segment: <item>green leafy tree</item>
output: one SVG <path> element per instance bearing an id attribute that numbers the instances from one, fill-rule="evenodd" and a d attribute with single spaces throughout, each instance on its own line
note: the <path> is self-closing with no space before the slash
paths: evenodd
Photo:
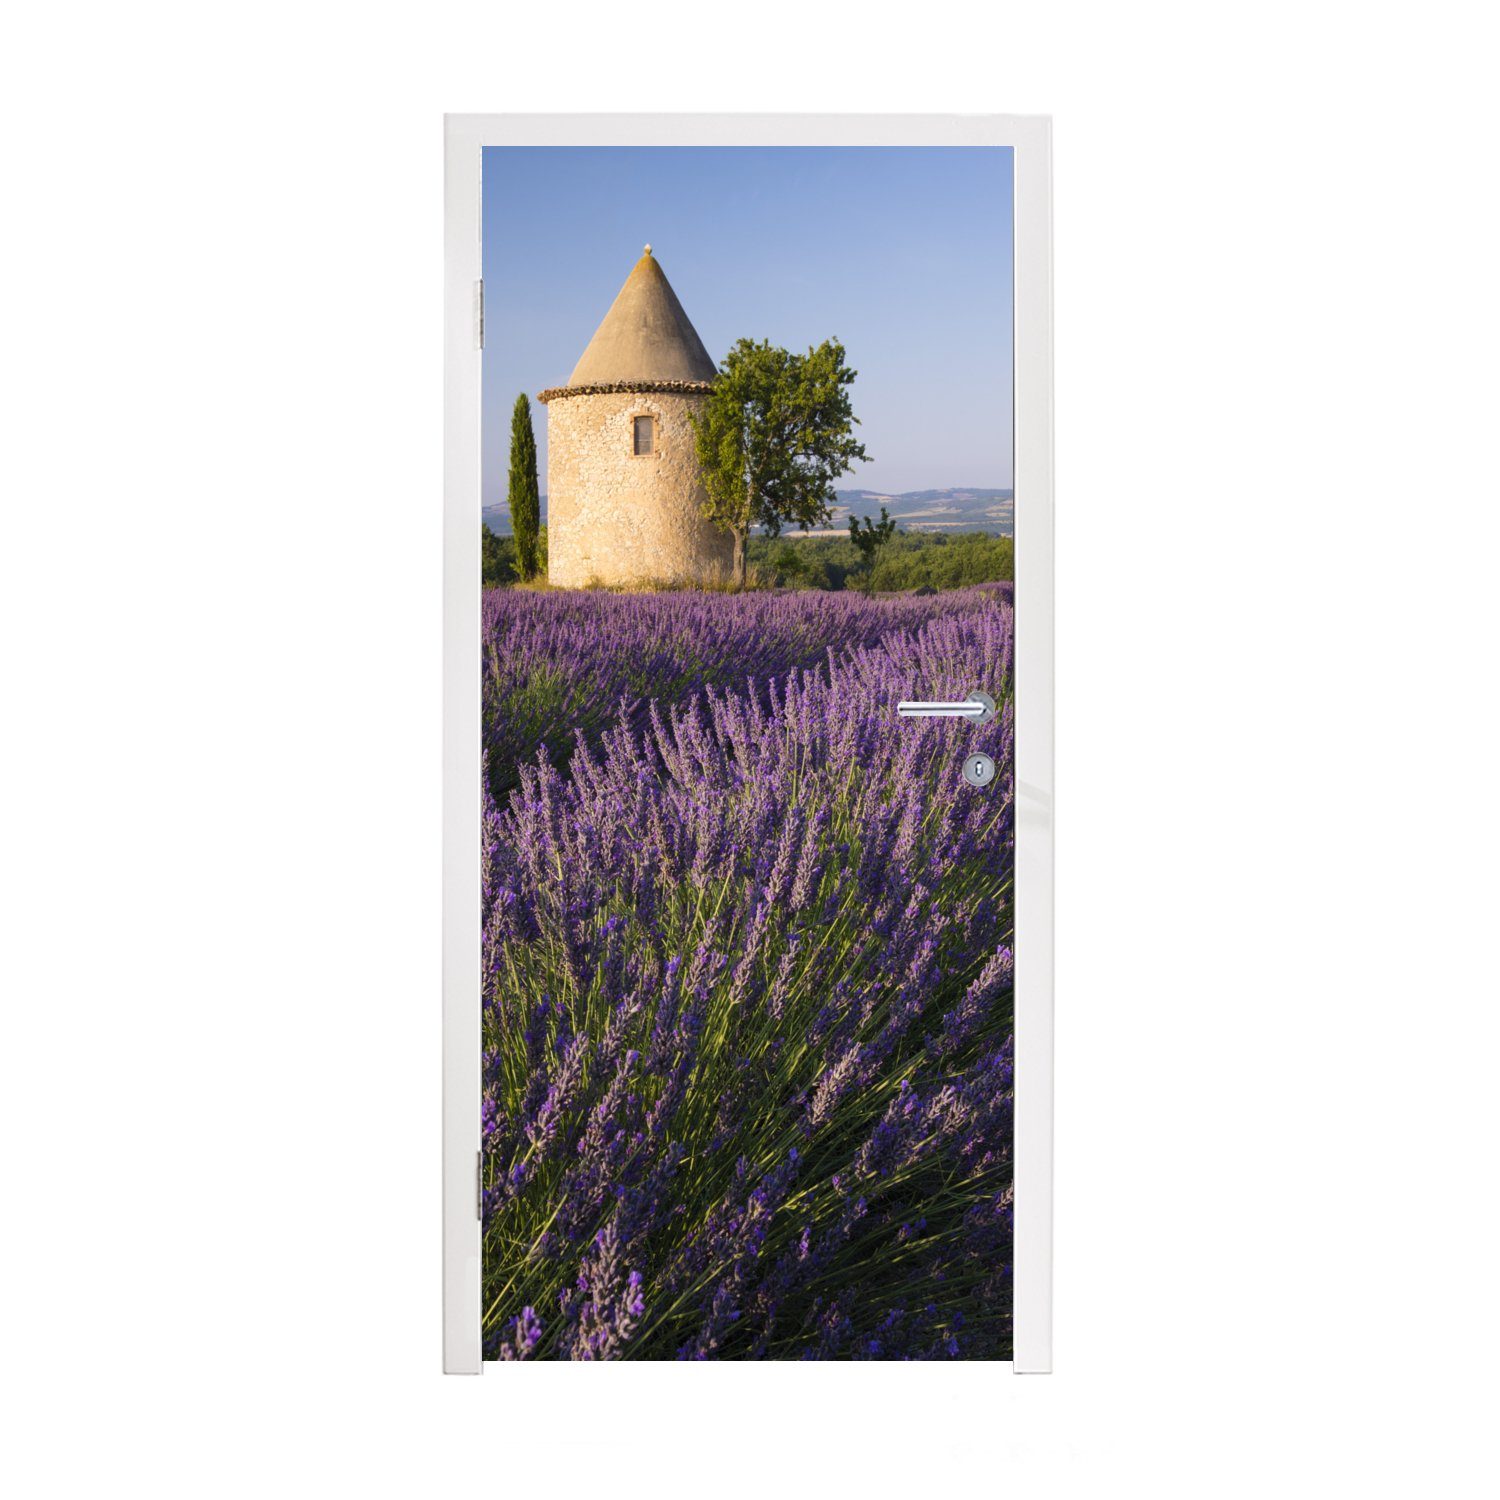
<path id="1" fill-rule="evenodd" d="M 867 591 L 873 591 L 874 567 L 877 551 L 887 543 L 896 532 L 896 522 L 889 518 L 886 507 L 882 505 L 879 524 L 867 517 L 862 519 L 851 515 L 849 521 L 850 539 L 862 557 L 862 567 L 867 579 Z"/>
<path id="2" fill-rule="evenodd" d="M 853 435 L 854 417 L 848 391 L 858 372 L 846 367 L 844 347 L 831 339 L 801 355 L 742 337 L 725 357 L 701 413 L 691 419 L 707 497 L 701 508 L 706 518 L 730 531 L 734 541 L 733 582 L 741 588 L 745 583 L 746 538 L 756 524 L 775 537 L 788 523 L 806 528 L 827 521 L 834 498 L 833 481 L 869 455 Z"/>
<path id="3" fill-rule="evenodd" d="M 774 557 L 773 562 L 778 578 L 782 578 L 794 584 L 801 580 L 806 570 L 803 557 L 797 550 L 799 544 L 787 540 L 781 544 Z"/>
<path id="4" fill-rule="evenodd" d="M 527 394 L 520 393 L 513 408 L 508 493 L 508 503 L 517 554 L 517 571 L 521 582 L 534 577 L 539 572 L 538 533 L 540 514 L 536 445 Z"/>

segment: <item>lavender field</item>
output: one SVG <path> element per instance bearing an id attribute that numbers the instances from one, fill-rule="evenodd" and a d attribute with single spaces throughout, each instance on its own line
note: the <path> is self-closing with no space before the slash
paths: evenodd
<path id="1" fill-rule="evenodd" d="M 868 599 L 850 594 L 612 594 L 489 590 L 484 605 L 484 1325 L 486 1358 L 1009 1358 L 1011 1311 L 1013 613 L 1006 590 L 977 588 L 919 598 Z M 896 719 L 898 698 L 960 696 L 984 686 L 1002 705 L 992 724 Z M 962 756 L 978 748 L 993 755 L 1002 774 L 982 792 L 961 779 Z"/>

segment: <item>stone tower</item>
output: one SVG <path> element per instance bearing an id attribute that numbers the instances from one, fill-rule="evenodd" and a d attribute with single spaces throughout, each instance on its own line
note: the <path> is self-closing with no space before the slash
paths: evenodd
<path id="1" fill-rule="evenodd" d="M 555 586 L 722 582 L 730 578 L 732 536 L 701 518 L 703 490 L 688 416 L 704 403 L 716 368 L 647 245 L 565 385 L 542 391 L 537 399 L 548 407 L 547 516 L 548 580 Z"/>

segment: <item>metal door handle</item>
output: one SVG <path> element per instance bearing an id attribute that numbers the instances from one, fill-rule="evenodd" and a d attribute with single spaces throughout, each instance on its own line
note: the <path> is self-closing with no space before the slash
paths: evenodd
<path id="1" fill-rule="evenodd" d="M 963 718 L 976 723 L 986 722 L 994 716 L 996 709 L 994 699 L 984 692 L 971 691 L 967 699 L 962 701 L 900 701 L 897 707 L 898 717 L 920 717 Z"/>
<path id="2" fill-rule="evenodd" d="M 953 702 L 921 701 L 901 701 L 898 705 L 898 715 L 902 717 L 960 717 L 977 719 L 986 711 L 983 704 L 971 701 Z"/>

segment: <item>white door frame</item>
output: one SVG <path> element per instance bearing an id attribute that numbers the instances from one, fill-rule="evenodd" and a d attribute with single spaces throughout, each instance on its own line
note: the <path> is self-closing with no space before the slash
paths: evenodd
<path id="1" fill-rule="evenodd" d="M 450 115 L 445 118 L 445 344 L 443 873 L 443 1353 L 447 1373 L 481 1372 L 479 1176 L 480 1118 L 480 328 L 482 148 L 534 145 L 1010 146 L 1014 150 L 1015 506 L 1016 566 L 1016 834 L 1014 1370 L 1022 1374 L 1051 1370 L 1053 1134 L 1053 414 L 1050 118 L 992 115 Z"/>

